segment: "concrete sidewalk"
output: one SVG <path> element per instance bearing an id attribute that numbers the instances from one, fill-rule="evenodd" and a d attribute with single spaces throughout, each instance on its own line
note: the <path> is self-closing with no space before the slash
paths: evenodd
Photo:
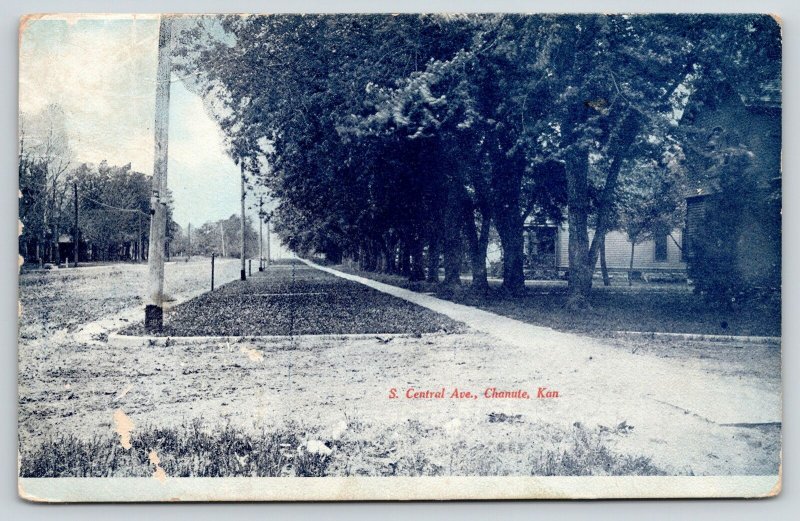
<path id="1" fill-rule="evenodd" d="M 624 418 L 628 421 L 646 422 L 663 414 L 666 408 L 680 411 L 684 415 L 722 426 L 781 424 L 781 394 L 770 391 L 756 381 L 711 374 L 697 369 L 680 367 L 673 362 L 647 355 L 630 354 L 595 339 L 533 325 L 493 313 L 345 273 L 304 260 L 305 264 L 320 270 L 411 302 L 465 323 L 472 329 L 486 333 L 506 344 L 523 349 L 546 375 L 549 381 L 539 384 L 559 391 L 560 399 L 569 402 L 569 407 L 590 422 L 606 424 L 615 418 Z"/>

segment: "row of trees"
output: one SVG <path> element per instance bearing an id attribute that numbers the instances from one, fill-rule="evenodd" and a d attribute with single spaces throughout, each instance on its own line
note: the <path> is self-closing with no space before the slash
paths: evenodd
<path id="1" fill-rule="evenodd" d="M 218 256 L 239 257 L 242 248 L 241 231 L 241 215 L 233 214 L 228 218 L 206 223 L 196 229 L 191 230 L 191 238 L 188 233 L 181 236 L 180 245 L 180 251 L 193 254 L 209 256 L 213 254 Z M 245 249 L 245 258 L 259 258 L 259 237 L 250 218 L 246 216 L 245 223 L 246 234 Z"/>
<path id="2" fill-rule="evenodd" d="M 146 260 L 149 241 L 151 177 L 131 169 L 131 165 L 113 166 L 104 161 L 99 164 L 75 163 L 64 124 L 64 112 L 56 105 L 52 105 L 32 116 L 21 114 L 19 176 L 21 197 L 19 215 L 23 226 L 19 241 L 20 253 L 28 264 L 74 262 L 74 243 L 76 235 L 76 195 L 80 256 L 81 261 Z M 241 249 L 241 224 L 239 215 L 204 224 L 198 228 L 183 230 L 172 218 L 172 203 L 168 207 L 168 221 L 166 250 L 168 255 L 216 255 L 239 257 Z M 246 256 L 258 257 L 258 235 L 250 218 L 246 218 Z M 70 238 L 69 254 L 59 249 L 59 239 L 66 235 Z"/>
<path id="3" fill-rule="evenodd" d="M 206 18 L 184 28 L 175 52 L 189 87 L 202 96 L 227 137 L 231 155 L 280 200 L 274 226 L 290 248 L 301 253 L 322 252 L 333 261 L 346 257 L 358 260 L 364 269 L 397 271 L 415 279 L 437 280 L 441 262 L 445 284 L 459 284 L 463 257 L 469 258 L 474 288 L 487 289 L 486 254 L 491 228 L 497 231 L 503 251 L 503 288 L 513 294 L 524 289 L 523 225 L 528 218 L 569 222 L 569 298 L 573 307 L 585 307 L 606 232 L 625 228 L 635 243 L 656 230 L 671 229 L 681 218 L 683 188 L 696 129 L 681 126 L 679 114 L 695 101 L 690 92 L 702 89 L 711 93 L 722 80 L 746 85 L 780 73 L 780 60 L 769 59 L 780 44 L 778 24 L 765 16 L 441 15 L 343 16 L 265 16 Z M 589 227 L 597 230 L 590 242 Z"/>
<path id="4" fill-rule="evenodd" d="M 62 109 L 56 105 L 51 105 L 35 115 L 20 114 L 20 143 L 19 178 L 21 195 L 19 216 L 23 226 L 19 241 L 20 253 L 27 263 L 60 263 L 74 260 L 74 243 L 77 233 L 81 260 L 90 261 L 123 260 L 142 260 L 147 257 L 150 217 L 149 213 L 151 186 L 149 177 L 140 172 L 133 171 L 131 165 L 113 166 L 104 161 L 97 165 L 85 163 L 76 164 L 64 124 L 65 117 Z M 70 259 L 63 258 L 58 241 L 65 235 L 70 238 Z M 167 235 L 169 242 L 180 235 L 180 228 L 170 217 Z"/>

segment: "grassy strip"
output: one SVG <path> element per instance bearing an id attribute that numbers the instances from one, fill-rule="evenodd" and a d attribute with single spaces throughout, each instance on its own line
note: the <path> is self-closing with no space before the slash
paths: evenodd
<path id="1" fill-rule="evenodd" d="M 132 434 L 130 449 L 122 448 L 118 436 L 95 436 L 87 440 L 68 434 L 45 440 L 37 447 L 22 454 L 20 475 L 24 477 L 143 477 L 152 476 L 156 466 L 150 462 L 150 452 L 155 450 L 161 467 L 168 476 L 191 477 L 259 476 L 268 477 L 285 475 L 286 466 L 291 462 L 298 475 L 318 475 L 321 469 L 313 454 L 306 453 L 295 459 L 292 449 L 299 445 L 297 437 L 286 431 L 250 435 L 229 426 L 210 432 L 203 429 L 200 421 L 177 428 L 163 428 L 149 427 Z"/>
<path id="2" fill-rule="evenodd" d="M 414 291 L 432 293 L 440 298 L 490 311 L 529 323 L 549 327 L 563 331 L 602 335 L 624 330 L 720 335 L 765 336 L 781 336 L 781 317 L 780 302 L 762 303 L 750 302 L 732 305 L 719 305 L 693 294 L 685 284 L 638 284 L 631 289 L 627 285 L 606 287 L 595 285 L 590 299 L 591 309 L 577 313 L 567 308 L 567 289 L 565 285 L 546 281 L 537 282 L 527 287 L 524 296 L 513 296 L 503 293 L 495 282 L 488 294 L 476 294 L 466 285 L 454 288 L 428 282 L 410 282 L 403 276 L 361 271 L 345 265 L 336 265 L 336 269 Z"/>
<path id="3" fill-rule="evenodd" d="M 355 283 L 315 270 L 295 261 L 294 268 L 285 265 L 269 268 L 263 273 L 255 274 L 246 281 L 235 281 L 174 308 L 166 314 L 163 336 L 229 336 L 332 334 L 359 334 L 401 333 L 414 334 L 461 331 L 464 326 L 445 316 Z M 130 334 L 144 334 L 142 324 L 137 324 L 122 332 Z"/>
<path id="4" fill-rule="evenodd" d="M 34 448 L 22 452 L 20 476 L 26 477 L 151 477 L 157 468 L 149 456 L 154 450 L 167 477 L 203 477 L 352 476 L 535 475 L 551 476 L 600 475 L 665 475 L 648 457 L 615 454 L 607 445 L 599 432 L 577 428 L 549 441 L 549 449 L 538 448 L 531 442 L 456 443 L 451 446 L 431 443 L 444 435 L 440 428 L 425 428 L 429 438 L 419 438 L 411 444 L 398 443 L 397 436 L 380 432 L 371 442 L 364 436 L 375 432 L 357 424 L 350 424 L 348 433 L 342 439 L 322 441 L 307 437 L 303 429 L 295 425 L 280 431 L 253 433 L 229 426 L 208 432 L 198 421 L 175 428 L 147 428 L 133 433 L 130 449 L 123 449 L 117 437 L 108 435 L 83 440 L 69 434 L 46 440 Z M 421 434 L 422 428 L 416 424 L 416 433 Z"/>

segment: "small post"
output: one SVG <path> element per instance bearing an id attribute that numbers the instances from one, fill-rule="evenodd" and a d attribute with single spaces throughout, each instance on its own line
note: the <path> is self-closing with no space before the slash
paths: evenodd
<path id="1" fill-rule="evenodd" d="M 214 291 L 214 282 L 215 262 L 215 258 L 216 254 L 212 252 L 211 259 L 211 291 Z"/>
<path id="2" fill-rule="evenodd" d="M 137 261 L 141 261 L 144 260 L 143 233 L 142 235 L 142 213 L 140 210 L 137 214 L 138 220 L 138 238 L 137 257 Z"/>
<path id="3" fill-rule="evenodd" d="M 251 276 L 252 276 L 252 259 L 248 259 L 248 275 Z"/>

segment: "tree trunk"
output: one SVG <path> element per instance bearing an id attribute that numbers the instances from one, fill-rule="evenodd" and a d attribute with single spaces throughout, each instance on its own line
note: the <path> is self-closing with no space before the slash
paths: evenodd
<path id="1" fill-rule="evenodd" d="M 379 251 L 378 247 L 375 242 L 370 240 L 367 244 L 367 271 L 374 272 L 378 271 L 379 263 Z"/>
<path id="2" fill-rule="evenodd" d="M 497 175 L 493 180 L 493 211 L 492 215 L 499 235 L 503 252 L 503 290 L 511 294 L 520 294 L 524 292 L 524 218 L 522 214 L 521 199 L 522 179 L 526 165 L 524 156 L 518 152 L 512 157 L 501 160 L 500 167 L 503 175 Z"/>
<path id="3" fill-rule="evenodd" d="M 584 309 L 589 307 L 589 302 L 594 264 L 590 262 L 589 255 L 588 222 L 589 200 L 587 172 L 588 163 L 585 153 L 577 152 L 577 156 L 567 163 L 568 213 L 569 240 L 568 245 L 569 263 L 568 306 L 573 309 Z"/>
<path id="4" fill-rule="evenodd" d="M 635 240 L 631 239 L 631 251 L 629 267 L 628 274 L 628 280 L 629 286 L 632 286 L 632 278 L 634 262 L 635 244 L 636 244 Z"/>
<path id="5" fill-rule="evenodd" d="M 376 243 L 375 248 L 376 263 L 375 270 L 376 273 L 381 273 L 385 272 L 386 260 L 385 251 L 383 247 L 378 243 Z"/>
<path id="6" fill-rule="evenodd" d="M 410 247 L 410 272 L 408 277 L 410 281 L 419 281 L 424 280 L 425 276 L 423 253 L 423 242 L 418 238 L 416 237 L 412 239 Z"/>
<path id="7" fill-rule="evenodd" d="M 606 244 L 605 240 L 607 235 L 604 232 L 600 238 L 599 252 L 601 269 L 603 279 L 603 283 L 606 287 L 610 286 L 610 279 L 607 266 L 606 259 Z"/>
<path id="8" fill-rule="evenodd" d="M 460 285 L 460 277 L 462 257 L 462 242 L 458 227 L 452 220 L 445 232 L 445 238 L 443 242 L 443 262 L 445 274 L 443 284 L 454 286 Z"/>
<path id="9" fill-rule="evenodd" d="M 408 246 L 407 241 L 403 240 L 400 245 L 400 259 L 399 264 L 400 274 L 407 277 L 410 275 L 410 269 L 409 250 Z"/>
<path id="10" fill-rule="evenodd" d="M 454 187 L 450 187 L 445 202 L 446 206 L 444 223 L 443 252 L 443 261 L 445 274 L 443 283 L 446 285 L 455 286 L 460 285 L 461 265 L 463 257 L 462 222 L 461 215 L 461 211 L 463 207 L 459 196 L 456 192 Z"/>
<path id="11" fill-rule="evenodd" d="M 437 238 L 432 236 L 429 241 L 427 252 L 427 266 L 426 281 L 434 283 L 438 283 L 440 278 L 438 278 L 440 259 L 439 252 L 439 247 Z"/>
<path id="12" fill-rule="evenodd" d="M 490 219 L 484 214 L 481 218 L 480 230 L 476 230 L 474 211 L 470 208 L 466 213 L 466 221 L 465 228 L 468 239 L 471 265 L 472 279 L 471 288 L 477 292 L 485 293 L 489 290 L 486 262 L 489 234 L 491 223 Z"/>
<path id="13" fill-rule="evenodd" d="M 396 245 L 393 241 L 392 243 L 387 243 L 385 253 L 386 257 L 385 272 L 388 273 L 395 273 L 397 268 L 396 267 Z"/>
<path id="14" fill-rule="evenodd" d="M 518 208 L 510 208 L 511 215 L 499 216 L 495 219 L 503 251 L 503 290 L 511 294 L 522 294 L 524 290 L 524 238 L 523 219 L 517 212 Z"/>

